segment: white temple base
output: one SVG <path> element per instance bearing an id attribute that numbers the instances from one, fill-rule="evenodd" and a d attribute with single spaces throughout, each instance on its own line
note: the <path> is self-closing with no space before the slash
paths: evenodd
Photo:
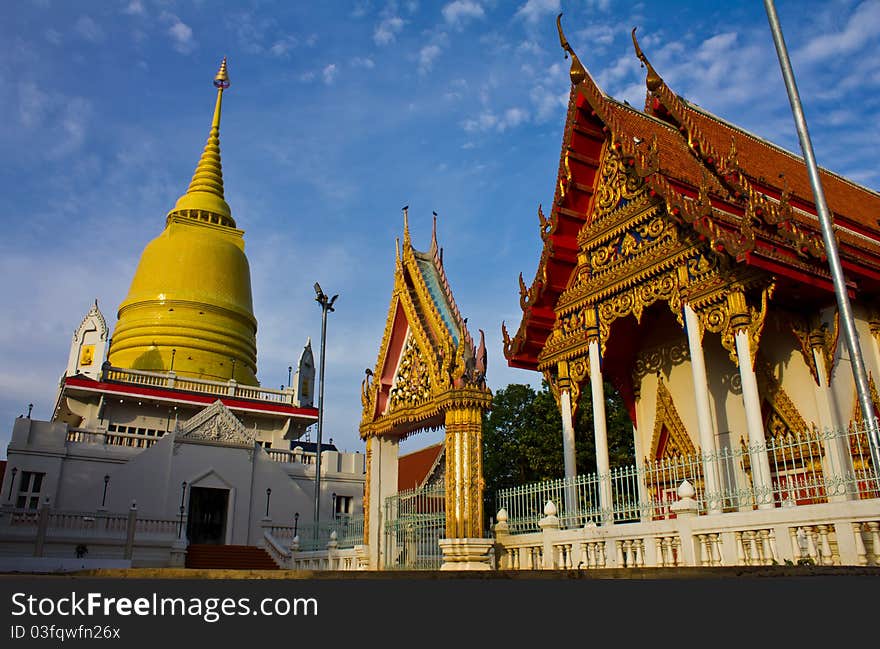
<path id="1" fill-rule="evenodd" d="M 491 570 L 491 565 L 489 553 L 494 544 L 494 540 L 481 538 L 457 538 L 455 539 L 440 539 L 439 543 L 444 560 L 440 570 Z"/>

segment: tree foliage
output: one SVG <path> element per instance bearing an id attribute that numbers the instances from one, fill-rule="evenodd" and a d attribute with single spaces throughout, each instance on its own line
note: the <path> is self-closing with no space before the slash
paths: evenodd
<path id="1" fill-rule="evenodd" d="M 564 469 L 561 415 L 549 386 L 544 382 L 539 392 L 527 385 L 511 384 L 494 392 L 492 410 L 483 416 L 483 472 L 485 483 L 485 504 L 487 515 L 495 515 L 494 499 L 498 490 L 525 484 L 564 477 Z M 632 422 L 621 398 L 612 385 L 605 383 L 606 421 L 610 463 L 612 467 L 632 464 L 634 460 Z M 592 401 L 589 389 L 584 389 L 580 396 L 575 424 L 576 469 L 579 474 L 594 473 L 596 469 Z"/>

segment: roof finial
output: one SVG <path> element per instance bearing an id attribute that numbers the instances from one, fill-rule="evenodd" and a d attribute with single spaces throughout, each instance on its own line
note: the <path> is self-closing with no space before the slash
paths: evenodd
<path id="1" fill-rule="evenodd" d="M 231 211 L 225 200 L 219 142 L 219 131 L 223 91 L 230 86 L 227 68 L 226 58 L 224 57 L 212 83 L 218 90 L 212 122 L 206 144 L 186 193 L 180 197 L 172 211 L 186 214 L 192 211 L 217 214 L 224 225 L 236 227 L 231 215 Z"/>
<path id="2" fill-rule="evenodd" d="M 404 247 L 411 242 L 410 236 L 408 220 L 408 204 L 402 208 L 404 220 Z"/>
<path id="3" fill-rule="evenodd" d="M 662 78 L 656 72 L 641 49 L 636 38 L 636 26 L 632 30 L 632 38 L 637 57 L 647 69 L 646 85 L 649 91 L 654 92 L 663 84 Z"/>
<path id="4" fill-rule="evenodd" d="M 586 70 L 579 60 L 573 49 L 572 49 L 564 35 L 561 24 L 562 12 L 557 17 L 557 25 L 561 46 L 567 53 L 565 57 L 566 59 L 570 53 L 572 60 L 570 71 L 570 76 L 572 84 L 576 86 L 582 82 L 587 76 Z"/>
<path id="5" fill-rule="evenodd" d="M 431 253 L 436 255 L 438 250 L 437 227 L 437 219 L 438 215 L 436 211 L 433 211 L 433 223 L 432 227 L 431 248 L 430 247 Z"/>

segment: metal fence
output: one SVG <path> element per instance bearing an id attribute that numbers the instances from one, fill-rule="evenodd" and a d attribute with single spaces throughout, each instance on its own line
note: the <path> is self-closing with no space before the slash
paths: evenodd
<path id="1" fill-rule="evenodd" d="M 445 491 L 442 485 L 403 491 L 385 499 L 384 525 L 385 547 L 385 569 L 415 569 L 436 570 L 442 566 L 442 555 L 438 541 L 445 536 Z"/>
<path id="2" fill-rule="evenodd" d="M 723 511 L 743 511 L 759 507 L 777 507 L 829 502 L 833 498 L 864 499 L 880 498 L 880 479 L 871 459 L 866 426 L 854 426 L 846 430 L 778 434 L 768 438 L 766 444 L 750 446 L 741 439 L 739 446 L 722 447 L 717 452 L 663 458 L 638 465 L 614 468 L 607 474 L 588 474 L 503 489 L 497 493 L 496 502 L 508 512 L 508 524 L 512 533 L 536 532 L 547 501 L 556 504 L 561 527 L 570 528 L 611 520 L 618 523 L 674 518 L 670 506 L 678 500 L 677 489 L 686 480 L 693 486 L 701 515 L 711 509 Z M 764 484 L 756 476 L 751 464 L 766 453 L 771 478 Z M 718 490 L 707 493 L 705 473 L 710 469 L 717 476 Z M 599 495 L 603 485 L 611 495 L 609 504 L 603 507 Z"/>
<path id="3" fill-rule="evenodd" d="M 299 524 L 295 527 L 287 525 L 270 525 L 270 532 L 275 539 L 289 544 L 295 535 L 299 537 L 299 549 L 305 551 L 326 550 L 332 534 L 336 532 L 336 539 L 339 549 L 351 548 L 364 542 L 364 516 L 339 516 L 332 520 L 320 522 L 316 527 L 314 523 Z"/>

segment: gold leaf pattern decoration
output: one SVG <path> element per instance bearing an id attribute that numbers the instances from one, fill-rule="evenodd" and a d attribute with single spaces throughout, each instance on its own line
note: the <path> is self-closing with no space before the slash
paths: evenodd
<path id="1" fill-rule="evenodd" d="M 397 408 L 415 406 L 429 400 L 431 396 L 431 384 L 429 368 L 422 358 L 413 337 L 409 337 L 405 346 L 392 387 L 389 394 L 389 411 Z"/>

